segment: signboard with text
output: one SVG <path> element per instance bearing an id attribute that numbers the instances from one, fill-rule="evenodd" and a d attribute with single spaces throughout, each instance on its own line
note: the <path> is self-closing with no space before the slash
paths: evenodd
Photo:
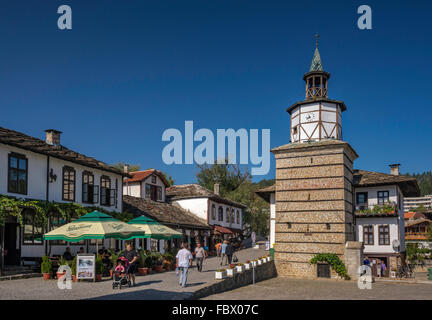
<path id="1" fill-rule="evenodd" d="M 77 257 L 77 279 L 95 279 L 95 255 L 88 254 L 84 254 L 82 255 L 78 254 Z"/>

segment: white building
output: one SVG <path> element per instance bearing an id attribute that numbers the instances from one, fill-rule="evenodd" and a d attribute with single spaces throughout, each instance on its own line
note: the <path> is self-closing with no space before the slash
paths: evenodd
<path id="1" fill-rule="evenodd" d="M 423 206 L 426 209 L 432 209 L 432 195 L 426 195 L 422 197 L 408 197 L 404 199 L 404 204 L 405 204 L 404 208 L 405 212 L 409 212 L 419 207 L 419 206 Z"/>
<path id="2" fill-rule="evenodd" d="M 125 210 L 134 214 L 134 216 L 145 215 L 183 234 L 183 241 L 188 242 L 191 248 L 195 248 L 196 241 L 207 244 L 210 233 L 210 228 L 205 219 L 198 217 L 177 205 L 167 202 L 166 191 L 169 184 L 162 172 L 154 169 L 150 169 L 141 171 L 129 172 L 130 177 L 123 180 L 123 191 L 124 195 L 123 200 Z M 164 252 L 174 247 L 180 248 L 181 239 L 170 240 L 144 239 L 142 242 L 145 249 L 155 251 Z M 138 239 L 135 244 L 139 245 Z M 128 171 L 126 166 L 125 171 Z"/>
<path id="3" fill-rule="evenodd" d="M 170 201 L 189 211 L 205 221 L 213 228 L 212 236 L 212 240 L 224 238 L 225 239 L 242 235 L 243 227 L 243 211 L 247 206 L 219 196 L 219 185 L 215 183 L 215 193 L 197 184 L 186 184 L 184 185 L 177 185 L 167 189 L 167 196 Z"/>
<path id="4" fill-rule="evenodd" d="M 0 168 L 4 168 L 0 173 L 0 195 L 27 200 L 36 200 L 60 203 L 76 203 L 84 206 L 99 207 L 112 212 L 122 212 L 122 188 L 123 172 L 102 162 L 69 149 L 61 145 L 60 140 L 61 132 L 54 130 L 46 130 L 46 137 L 45 141 L 8 129 L 0 128 Z M 22 264 L 23 260 L 37 260 L 45 254 L 56 255 L 63 254 L 67 246 L 71 246 L 71 251 L 74 255 L 84 243 L 67 243 L 60 241 L 43 241 L 43 234 L 65 223 L 59 214 L 52 215 L 49 219 L 48 225 L 41 225 L 36 221 L 34 209 L 23 209 L 23 216 L 24 220 L 22 227 L 15 217 L 8 216 L 5 225 L 1 227 L 0 245 L 5 253 L 3 264 L 8 265 L 17 265 Z M 100 245 L 111 246 L 110 240 L 106 240 Z M 95 250 L 93 245 L 90 249 Z M 94 239 L 91 244 L 95 244 Z"/>

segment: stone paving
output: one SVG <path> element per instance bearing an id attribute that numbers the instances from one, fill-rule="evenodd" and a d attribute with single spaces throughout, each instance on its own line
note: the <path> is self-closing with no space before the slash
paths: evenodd
<path id="1" fill-rule="evenodd" d="M 305 280 L 279 277 L 257 283 L 255 286 L 251 285 L 243 287 L 237 289 L 203 298 L 209 300 L 235 300 L 239 299 L 254 300 L 312 300 L 316 299 L 333 300 L 349 300 L 353 299 L 382 300 L 399 300 L 403 299 L 414 300 L 432 300 L 432 284 L 415 284 L 388 282 L 376 282 L 372 284 L 372 289 L 368 290 L 366 289 L 360 290 L 355 281 L 333 280 Z"/>
<path id="2" fill-rule="evenodd" d="M 64 300 L 87 299 L 111 299 L 115 300 L 128 299 L 159 300 L 182 299 L 189 298 L 197 290 L 203 287 L 209 282 L 214 280 L 216 270 L 220 268 L 220 257 L 210 257 L 204 263 L 203 272 L 198 272 L 195 267 L 189 270 L 188 279 L 188 286 L 185 288 L 181 288 L 178 283 L 178 278 L 174 271 L 142 276 L 136 276 L 137 284 L 135 287 L 112 290 L 112 280 L 101 281 L 96 283 L 90 282 L 84 282 L 72 283 L 72 290 L 60 290 L 57 285 L 57 280 L 44 281 L 41 277 L 28 279 L 10 280 L 0 282 L 0 299 L 57 299 Z M 236 253 L 241 263 L 252 257 L 251 249 L 246 249 Z M 257 248 L 255 257 L 266 255 L 267 251 Z"/>

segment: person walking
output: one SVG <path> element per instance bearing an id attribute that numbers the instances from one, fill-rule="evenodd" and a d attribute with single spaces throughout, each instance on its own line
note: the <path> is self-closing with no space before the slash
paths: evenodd
<path id="1" fill-rule="evenodd" d="M 227 241 L 227 247 L 225 249 L 225 255 L 227 256 L 228 264 L 230 265 L 232 262 L 232 258 L 234 253 L 234 249 L 230 241 Z"/>
<path id="2" fill-rule="evenodd" d="M 187 278 L 188 270 L 192 262 L 192 257 L 193 259 L 191 252 L 186 248 L 188 247 L 186 243 L 182 243 L 182 249 L 178 251 L 177 255 L 176 256 L 176 262 L 179 269 L 179 285 L 184 288 L 187 286 L 186 281 L 187 283 Z"/>
<path id="3" fill-rule="evenodd" d="M 220 247 L 221 255 L 221 261 L 220 265 L 226 265 L 227 262 L 226 249 L 228 245 L 227 246 L 227 242 L 226 240 L 224 241 L 223 242 Z"/>
<path id="4" fill-rule="evenodd" d="M 381 266 L 382 271 L 381 273 L 383 277 L 384 277 L 388 276 L 386 274 L 386 265 L 384 261 L 382 261 Z"/>
<path id="5" fill-rule="evenodd" d="M 202 272 L 202 268 L 203 262 L 206 256 L 206 253 L 203 247 L 201 247 L 201 242 L 200 244 L 198 241 L 197 246 L 195 249 L 195 257 L 196 261 L 197 269 L 199 272 Z"/>
<path id="6" fill-rule="evenodd" d="M 218 258 L 219 257 L 221 256 L 221 248 L 222 242 L 219 240 L 215 246 Z"/>

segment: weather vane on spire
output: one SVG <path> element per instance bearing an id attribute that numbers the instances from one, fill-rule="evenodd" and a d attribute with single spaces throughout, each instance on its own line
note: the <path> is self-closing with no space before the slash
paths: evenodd
<path id="1" fill-rule="evenodd" d="M 319 34 L 317 33 L 315 34 L 316 42 L 316 48 L 318 48 L 318 44 Z"/>

